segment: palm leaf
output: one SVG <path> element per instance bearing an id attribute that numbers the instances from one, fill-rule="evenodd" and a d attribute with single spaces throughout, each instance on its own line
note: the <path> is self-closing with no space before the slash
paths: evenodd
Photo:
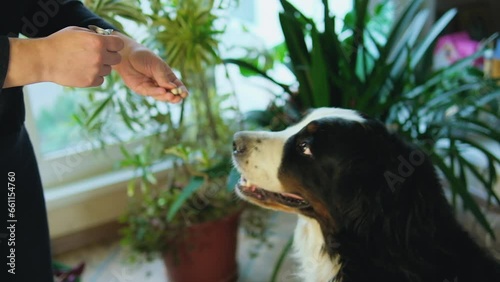
<path id="1" fill-rule="evenodd" d="M 446 165 L 446 164 L 440 156 L 435 155 L 431 155 L 431 158 L 434 164 L 442 171 L 449 183 L 452 190 L 458 193 L 463 201 L 464 205 L 470 210 L 481 225 L 494 239 L 495 235 L 488 221 L 476 202 L 474 200 L 471 195 L 467 190 L 466 184 L 458 179 L 455 175 L 453 169 Z"/>
<path id="2" fill-rule="evenodd" d="M 426 37 L 422 40 L 420 44 L 413 53 L 412 58 L 411 67 L 414 68 L 420 62 L 424 55 L 442 32 L 455 16 L 457 13 L 457 9 L 451 9 L 444 14 L 433 26 L 431 30 L 428 32 Z"/>
<path id="3" fill-rule="evenodd" d="M 324 56 L 324 51 L 322 43 L 320 40 L 319 32 L 315 28 L 311 32 L 312 43 L 311 58 L 311 71 L 312 85 L 312 107 L 328 107 L 330 104 L 330 93 L 329 74 L 329 70 L 327 66 L 327 62 Z"/>
<path id="4" fill-rule="evenodd" d="M 243 60 L 239 59 L 233 59 L 229 58 L 231 59 L 225 59 L 222 61 L 226 64 L 234 64 L 241 68 L 244 68 L 258 74 L 259 75 L 267 79 L 283 89 L 286 93 L 292 94 L 291 89 L 290 91 L 289 86 L 284 84 L 280 83 L 267 74 L 266 72 L 261 70 L 255 66 Z"/>
<path id="5" fill-rule="evenodd" d="M 392 54 L 399 54 L 404 46 L 402 44 L 400 48 L 395 48 L 401 38 L 403 33 L 408 29 L 419 10 L 423 0 L 414 0 L 409 3 L 407 7 L 402 14 L 394 24 L 392 29 L 389 34 L 387 41 L 382 50 L 380 50 L 380 58 L 381 62 L 388 61 L 386 59 L 396 57 Z"/>
<path id="6" fill-rule="evenodd" d="M 309 73 L 310 59 L 309 52 L 306 45 L 305 40 L 304 27 L 296 17 L 292 15 L 281 13 L 279 17 L 283 32 L 291 60 L 294 73 L 299 83 L 299 90 L 301 94 L 300 97 L 304 106 L 309 107 L 312 105 L 312 93 L 311 78 Z"/>
<path id="7" fill-rule="evenodd" d="M 465 158 L 459 155 L 458 158 L 460 162 L 462 162 L 475 177 L 475 178 L 481 182 L 488 193 L 488 195 L 493 197 L 497 204 L 500 205 L 500 200 L 493 189 L 492 188 L 491 182 L 487 181 L 485 177 L 478 171 L 478 168 Z"/>

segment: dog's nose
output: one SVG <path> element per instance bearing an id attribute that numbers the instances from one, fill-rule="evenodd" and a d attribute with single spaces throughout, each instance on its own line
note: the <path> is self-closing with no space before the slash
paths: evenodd
<path id="1" fill-rule="evenodd" d="M 236 155 L 241 155 L 243 154 L 247 151 L 246 138 L 244 138 L 244 135 L 240 132 L 239 132 L 235 134 L 233 138 L 233 154 Z"/>

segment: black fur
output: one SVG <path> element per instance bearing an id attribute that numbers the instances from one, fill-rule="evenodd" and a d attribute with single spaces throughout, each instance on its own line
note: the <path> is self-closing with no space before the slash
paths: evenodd
<path id="1" fill-rule="evenodd" d="M 325 118 L 313 122 L 287 141 L 279 176 L 281 180 L 291 179 L 308 191 L 293 191 L 306 195 L 314 203 L 311 208 L 300 211 L 305 215 L 314 218 L 320 223 L 325 241 L 325 250 L 331 257 L 340 256 L 341 269 L 334 281 L 351 282 L 373 281 L 452 282 L 489 282 L 500 281 L 500 265 L 484 250 L 477 245 L 456 221 L 445 197 L 434 168 L 426 154 L 387 131 L 384 125 L 372 119 L 362 123 L 332 118 Z M 300 146 L 304 141 L 308 144 L 313 156 L 303 155 Z"/>

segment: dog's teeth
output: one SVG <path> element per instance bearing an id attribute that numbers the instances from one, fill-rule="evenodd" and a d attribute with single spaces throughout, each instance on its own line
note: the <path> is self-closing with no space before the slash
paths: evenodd
<path id="1" fill-rule="evenodd" d="M 240 178 L 240 185 L 247 187 L 248 187 L 252 186 L 248 180 L 244 178 Z"/>

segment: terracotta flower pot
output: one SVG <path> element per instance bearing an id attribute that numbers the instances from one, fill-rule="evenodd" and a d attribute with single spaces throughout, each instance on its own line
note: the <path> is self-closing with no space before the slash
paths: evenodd
<path id="1" fill-rule="evenodd" d="M 216 221 L 203 223 L 189 227 L 186 237 L 176 242 L 176 246 L 177 252 L 168 252 L 163 254 L 164 262 L 167 269 L 168 282 L 216 282 L 237 281 L 238 269 L 236 259 L 237 237 L 238 225 L 240 212 Z"/>

